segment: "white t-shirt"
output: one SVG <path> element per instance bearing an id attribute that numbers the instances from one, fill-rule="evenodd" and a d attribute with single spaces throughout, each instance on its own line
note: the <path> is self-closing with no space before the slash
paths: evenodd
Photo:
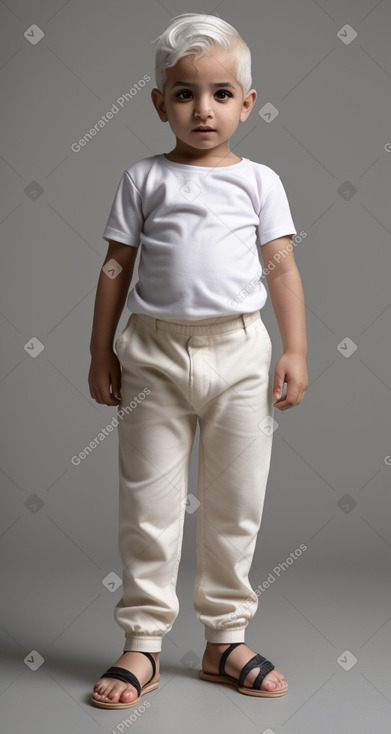
<path id="1" fill-rule="evenodd" d="M 279 175 L 269 167 L 246 158 L 232 165 L 223 167 L 205 167 L 172 162 L 162 153 L 141 160 L 129 166 L 123 173 L 118 185 L 103 236 L 106 241 L 111 239 L 141 249 L 138 273 L 139 280 L 128 293 L 127 306 L 132 313 L 146 314 L 165 320 L 193 320 L 251 312 L 262 309 L 268 295 L 263 280 L 260 247 L 272 239 L 296 233 L 287 197 Z"/>

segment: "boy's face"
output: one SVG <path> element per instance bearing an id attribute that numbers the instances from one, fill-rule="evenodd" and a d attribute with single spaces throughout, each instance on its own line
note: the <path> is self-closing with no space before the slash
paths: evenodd
<path id="1" fill-rule="evenodd" d="M 151 91 L 152 100 L 162 121 L 168 121 L 177 139 L 176 153 L 191 157 L 203 157 L 225 155 L 229 150 L 229 141 L 241 121 L 246 121 L 256 100 L 257 92 L 252 88 L 244 98 L 242 89 L 236 79 L 235 61 L 230 53 L 217 48 L 211 53 L 198 58 L 194 55 L 182 57 L 176 65 L 167 69 L 167 79 L 163 94 L 156 88 Z M 193 130 L 200 125 L 211 127 L 213 132 L 201 134 Z"/>

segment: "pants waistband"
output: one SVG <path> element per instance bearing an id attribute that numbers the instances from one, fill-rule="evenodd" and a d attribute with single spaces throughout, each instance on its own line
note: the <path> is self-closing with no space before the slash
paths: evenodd
<path id="1" fill-rule="evenodd" d="M 255 321 L 261 319 L 261 315 L 259 309 L 257 311 L 235 315 L 221 316 L 191 321 L 185 321 L 181 320 L 173 321 L 162 320 L 145 314 L 140 314 L 132 313 L 130 317 L 129 321 L 140 320 L 149 325 L 156 330 L 162 330 L 169 331 L 184 335 L 201 334 L 218 334 L 233 331 L 240 329 L 244 329 Z"/>

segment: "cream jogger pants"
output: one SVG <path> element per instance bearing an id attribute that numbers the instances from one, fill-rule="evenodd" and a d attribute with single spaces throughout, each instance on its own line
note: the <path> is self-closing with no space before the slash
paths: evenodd
<path id="1" fill-rule="evenodd" d="M 271 420 L 274 414 L 271 380 L 269 374 L 272 352 L 271 340 L 260 314 L 256 312 L 191 321 L 167 321 L 132 313 L 125 328 L 114 344 L 122 368 L 121 401 L 117 409 L 119 462 L 119 551 L 123 566 L 123 596 L 114 609 L 114 617 L 125 633 L 124 650 L 161 651 L 163 636 L 170 631 L 179 611 L 176 583 L 182 547 L 183 527 L 188 490 L 188 470 L 198 417 L 200 431 L 197 499 L 190 498 L 197 514 L 196 570 L 193 601 L 196 616 L 203 623 L 206 641 L 227 643 L 244 641 L 245 629 L 258 608 L 258 599 L 248 580 L 263 510 L 272 446 Z"/>

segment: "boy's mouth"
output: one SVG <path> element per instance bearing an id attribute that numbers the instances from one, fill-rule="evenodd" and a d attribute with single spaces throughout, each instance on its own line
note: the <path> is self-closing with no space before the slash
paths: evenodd
<path id="1" fill-rule="evenodd" d="M 193 130 L 193 132 L 206 134 L 215 132 L 215 130 L 209 126 L 199 126 Z"/>

